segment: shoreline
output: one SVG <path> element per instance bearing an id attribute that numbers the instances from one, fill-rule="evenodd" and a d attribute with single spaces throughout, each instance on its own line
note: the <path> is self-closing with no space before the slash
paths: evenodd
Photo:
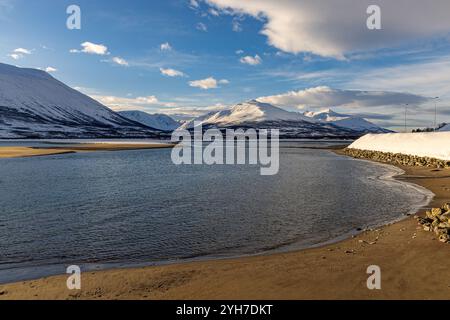
<path id="1" fill-rule="evenodd" d="M 323 244 L 318 247 L 287 252 L 262 254 L 254 256 L 190 262 L 157 266 L 91 271 L 83 273 L 84 288 L 78 292 L 70 292 L 65 288 L 66 275 L 56 276 L 12 284 L 0 285 L 0 299 L 371 299 L 446 299 L 450 298 L 450 282 L 446 284 L 445 275 L 450 273 L 444 268 L 450 261 L 450 257 L 445 256 L 445 245 L 436 241 L 432 241 L 433 235 L 423 232 L 413 217 L 406 218 L 371 231 L 365 231 L 351 238 L 330 244 Z M 395 175 L 394 180 L 402 180 L 424 187 L 436 195 L 428 206 L 437 207 L 450 200 L 450 175 L 445 170 L 433 171 L 428 168 L 421 168 L 394 166 L 406 172 L 402 176 Z M 383 279 L 392 279 L 381 290 L 369 291 L 366 286 L 367 275 L 365 271 L 368 266 L 377 263 L 382 267 Z M 439 256 L 440 265 L 430 263 L 430 256 Z M 398 258 L 398 254 L 409 262 L 414 261 L 412 265 Z M 399 273 L 400 277 L 396 280 L 392 273 Z M 410 282 L 406 279 L 404 273 L 409 274 Z M 426 281 L 422 278 L 426 269 Z M 408 290 L 408 286 L 414 287 L 416 290 Z M 431 279 L 435 275 L 439 275 L 438 279 Z M 441 290 L 429 291 L 440 287 Z M 430 288 L 427 283 L 434 284 Z M 386 272 L 384 266 L 389 266 Z M 423 214 L 424 209 L 418 211 Z"/>
<path id="2" fill-rule="evenodd" d="M 11 147 L 7 146 L 0 146 L 0 159 L 22 158 L 42 156 L 59 155 L 76 153 L 81 152 L 115 151 L 124 151 L 148 149 L 174 148 L 173 144 L 156 143 L 142 144 L 132 144 L 128 143 L 124 144 L 114 143 L 74 143 L 67 146 L 38 147 L 14 146 Z"/>

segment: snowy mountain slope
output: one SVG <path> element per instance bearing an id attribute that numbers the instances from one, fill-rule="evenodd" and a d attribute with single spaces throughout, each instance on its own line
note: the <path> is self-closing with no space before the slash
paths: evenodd
<path id="1" fill-rule="evenodd" d="M 141 111 L 122 111 L 118 112 L 121 116 L 144 125 L 148 127 L 153 128 L 164 131 L 172 131 L 176 129 L 180 126 L 180 123 L 175 120 L 169 116 L 164 114 L 151 114 Z"/>
<path id="2" fill-rule="evenodd" d="M 330 109 L 327 109 L 322 111 L 316 112 L 306 112 L 303 114 L 307 117 L 323 123 L 330 123 L 335 125 L 341 127 L 363 132 L 378 133 L 387 133 L 392 131 L 380 127 L 368 121 L 363 118 L 351 115 L 341 114 L 337 113 Z"/>
<path id="3" fill-rule="evenodd" d="M 33 69 L 20 68 L 0 63 L 0 137 L 22 138 L 31 137 L 39 138 L 60 137 L 98 137 L 143 136 L 150 136 L 159 133 L 155 130 L 151 130 L 137 123 L 124 118 L 91 98 L 67 86 L 44 71 Z"/>
<path id="4" fill-rule="evenodd" d="M 306 117 L 298 113 L 286 111 L 282 109 L 266 103 L 262 103 L 255 100 L 250 101 L 238 104 L 228 109 L 216 112 L 212 112 L 197 118 L 183 125 L 182 128 L 192 128 L 194 124 L 194 121 L 200 122 L 205 125 L 230 126 L 244 123 L 253 122 L 278 121 L 305 121 Z"/>
<path id="5" fill-rule="evenodd" d="M 290 112 L 266 103 L 262 103 L 254 100 L 238 104 L 228 109 L 216 112 L 211 112 L 183 124 L 179 129 L 186 129 L 190 130 L 194 128 L 194 122 L 202 124 L 203 129 L 214 128 L 225 129 L 223 128 L 236 129 L 241 128 L 246 129 L 250 128 L 261 129 L 279 129 L 281 137 L 290 138 L 339 138 L 348 138 L 359 137 L 361 133 L 351 129 L 335 126 L 334 124 L 322 123 L 296 112 Z"/>
<path id="6" fill-rule="evenodd" d="M 359 139 L 349 146 L 349 148 L 354 149 L 398 153 L 423 157 L 430 157 L 445 160 L 450 160 L 450 144 L 448 143 L 450 140 L 450 132 L 428 132 L 426 133 L 400 133 L 378 134 L 368 134 Z"/>
<path id="7" fill-rule="evenodd" d="M 446 124 L 446 125 L 439 129 L 438 131 L 441 132 L 446 132 L 450 131 L 450 124 Z"/>

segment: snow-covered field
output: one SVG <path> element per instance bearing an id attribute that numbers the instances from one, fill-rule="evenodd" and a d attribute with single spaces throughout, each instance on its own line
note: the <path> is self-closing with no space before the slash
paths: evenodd
<path id="1" fill-rule="evenodd" d="M 400 133 L 378 134 L 369 134 L 362 137 L 349 146 L 349 148 L 355 149 L 375 151 L 397 153 L 424 157 L 428 157 L 445 160 L 450 160 L 450 132 L 432 132 L 430 133 Z"/>

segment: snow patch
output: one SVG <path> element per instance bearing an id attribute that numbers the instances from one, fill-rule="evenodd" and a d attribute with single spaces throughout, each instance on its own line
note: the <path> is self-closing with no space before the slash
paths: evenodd
<path id="1" fill-rule="evenodd" d="M 444 160 L 450 160 L 450 132 L 431 132 L 429 133 L 400 133 L 378 134 L 368 134 L 362 137 L 349 146 L 349 148 L 354 149 L 374 151 L 396 153 L 424 157 L 429 157 Z"/>
<path id="2" fill-rule="evenodd" d="M 337 113 L 330 109 L 326 109 L 318 112 L 305 112 L 304 114 L 305 116 L 320 122 L 333 124 L 337 126 L 363 132 L 380 133 L 386 133 L 391 131 L 380 127 L 372 123 L 361 117 L 350 115 Z"/>
<path id="3" fill-rule="evenodd" d="M 148 127 L 164 131 L 172 131 L 176 129 L 180 126 L 180 123 L 175 120 L 169 116 L 164 114 L 151 114 L 141 111 L 122 111 L 118 114 L 126 118 L 144 125 Z"/>

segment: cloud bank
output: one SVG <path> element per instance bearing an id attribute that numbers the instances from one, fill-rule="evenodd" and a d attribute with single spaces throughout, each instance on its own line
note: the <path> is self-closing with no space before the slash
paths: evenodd
<path id="1" fill-rule="evenodd" d="M 282 94 L 257 98 L 256 100 L 282 107 L 296 107 L 300 109 L 309 108 L 347 107 L 372 107 L 395 106 L 408 104 L 415 105 L 419 105 L 429 101 L 429 98 L 417 95 L 406 93 L 379 91 L 371 91 L 349 90 L 334 89 L 323 86 L 296 91 L 292 91 Z"/>
<path id="2" fill-rule="evenodd" d="M 310 52 L 322 56 L 343 59 L 346 53 L 397 46 L 405 42 L 431 36 L 446 35 L 450 29 L 450 20 L 448 16 L 450 9 L 450 0 L 435 0 L 431 3 L 421 0 L 377 0 L 376 4 L 381 6 L 382 30 L 373 31 L 367 28 L 366 23 L 368 16 L 366 11 L 369 6 L 375 4 L 373 0 L 317 0 L 313 1 L 309 0 L 204 0 L 207 4 L 225 14 L 236 16 L 249 15 L 264 22 L 260 33 L 266 36 L 269 44 L 285 52 L 292 53 Z"/>

